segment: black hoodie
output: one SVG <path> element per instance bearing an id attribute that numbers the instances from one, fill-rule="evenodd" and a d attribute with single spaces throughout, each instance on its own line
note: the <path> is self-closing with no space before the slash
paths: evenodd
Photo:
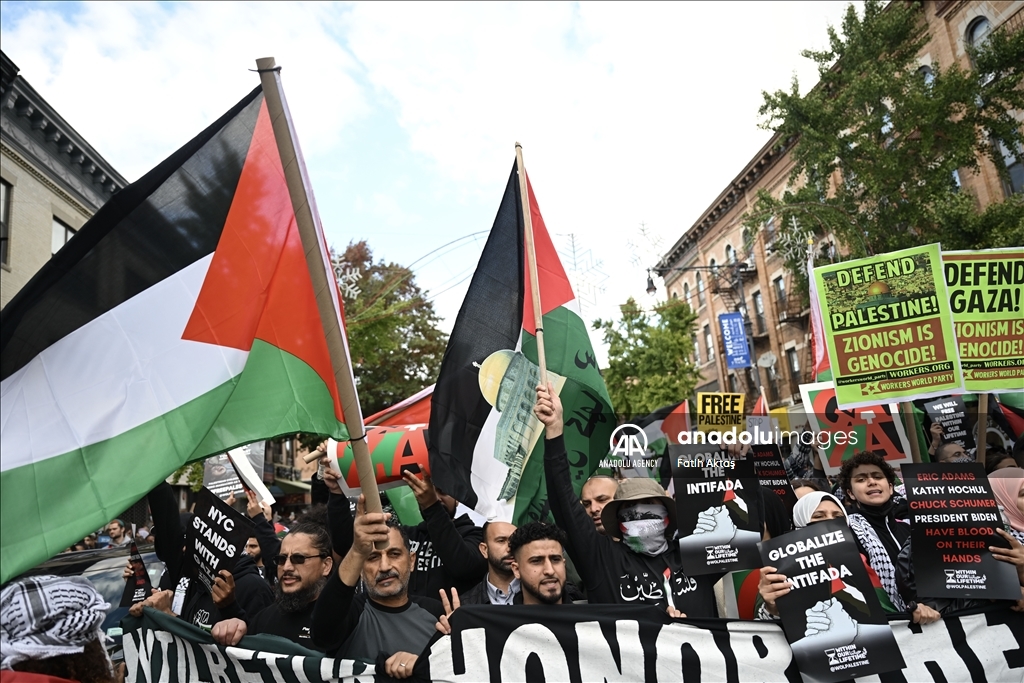
<path id="1" fill-rule="evenodd" d="M 192 624 L 208 630 L 219 621 L 230 618 L 246 619 L 246 615 L 253 616 L 273 602 L 273 593 L 268 583 L 260 575 L 254 560 L 249 555 L 241 554 L 232 573 L 235 581 L 235 600 L 223 608 L 218 608 L 214 603 L 211 595 L 200 581 L 192 579 L 182 614 L 178 617 Z"/>

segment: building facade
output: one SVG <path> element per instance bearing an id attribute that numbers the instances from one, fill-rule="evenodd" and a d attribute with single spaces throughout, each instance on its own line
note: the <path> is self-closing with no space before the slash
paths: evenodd
<path id="1" fill-rule="evenodd" d="M 0 52 L 0 223 L 0 306 L 5 306 L 65 242 L 116 192 L 128 183 L 20 74 L 18 67 L 4 54 Z"/>
<path id="2" fill-rule="evenodd" d="M 746 393 L 748 402 L 755 400 L 762 386 L 772 408 L 800 404 L 799 384 L 813 381 L 809 333 L 809 310 L 801 298 L 790 294 L 795 291 L 793 276 L 784 266 L 785 257 L 775 237 L 778 227 L 770 221 L 752 235 L 741 222 L 762 189 L 779 198 L 787 190 L 793 165 L 789 147 L 777 134 L 760 150 L 661 259 L 654 271 L 663 278 L 669 298 L 686 300 L 698 316 L 693 356 L 702 375 L 696 391 L 726 391 Z M 921 70 L 958 64 L 968 70 L 971 66 L 966 47 L 981 42 L 995 30 L 1017 31 L 1024 27 L 1024 0 L 989 2 L 947 0 L 923 2 L 923 17 L 931 39 L 918 56 Z M 979 173 L 957 173 L 960 187 L 975 197 L 979 208 L 1004 200 L 1008 195 L 1024 191 L 1024 169 L 1006 152 L 1005 159 L 1011 180 L 1006 183 L 988 157 L 982 158 Z M 753 368 L 728 369 L 718 316 L 735 311 L 745 314 Z M 816 248 L 835 248 L 826 242 Z"/>

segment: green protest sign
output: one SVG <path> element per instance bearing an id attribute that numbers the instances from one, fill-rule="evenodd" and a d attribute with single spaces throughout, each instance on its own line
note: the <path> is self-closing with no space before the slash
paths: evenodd
<path id="1" fill-rule="evenodd" d="M 1024 248 L 1018 247 L 1009 249 L 948 252 L 942 254 L 946 283 L 967 391 L 980 393 L 1024 391 L 1024 311 L 1021 300 L 1024 292 Z"/>
<path id="2" fill-rule="evenodd" d="M 938 243 L 891 253 L 814 268 L 814 273 L 839 408 L 852 408 L 894 401 L 925 398 L 963 391 L 963 380 Z"/>

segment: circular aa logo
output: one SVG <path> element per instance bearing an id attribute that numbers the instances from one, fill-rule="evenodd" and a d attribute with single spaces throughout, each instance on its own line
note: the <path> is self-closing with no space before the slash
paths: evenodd
<path id="1" fill-rule="evenodd" d="M 645 456 L 648 445 L 648 438 L 645 432 L 638 426 L 630 423 L 626 423 L 617 427 L 611 434 L 609 443 L 612 456 L 622 456 L 628 458 L 641 458 Z"/>

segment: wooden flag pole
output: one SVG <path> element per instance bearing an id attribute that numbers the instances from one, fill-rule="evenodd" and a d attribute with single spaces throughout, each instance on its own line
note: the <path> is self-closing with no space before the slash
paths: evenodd
<path id="1" fill-rule="evenodd" d="M 524 240 L 531 292 L 537 343 L 537 351 L 541 385 L 547 386 L 547 377 L 541 301 L 532 222 L 532 214 L 530 204 L 528 187 L 521 145 L 516 141 L 516 159 L 524 221 Z"/>
<path id="2" fill-rule="evenodd" d="M 988 395 L 982 392 L 978 397 L 976 461 L 984 465 L 986 456 L 987 446 L 988 405 Z"/>
<path id="3" fill-rule="evenodd" d="M 905 426 L 911 449 L 912 458 L 914 463 L 920 463 L 922 462 L 915 417 L 913 413 L 913 404 L 909 401 L 901 403 Z"/>
<path id="4" fill-rule="evenodd" d="M 280 70 L 273 57 L 256 59 L 256 63 L 285 176 L 326 340 L 347 428 L 349 432 L 361 488 L 365 496 L 367 512 L 382 513 L 380 498 L 365 436 L 365 430 L 350 360 L 345 332 L 340 323 L 340 300 L 336 301 L 338 287 L 327 274 L 330 268 L 324 251 L 325 247 L 312 210 L 311 194 L 304 177 L 305 169 L 296 147 L 292 122 L 280 81 Z M 378 549 L 386 548 L 388 543 L 383 543 Z"/>

